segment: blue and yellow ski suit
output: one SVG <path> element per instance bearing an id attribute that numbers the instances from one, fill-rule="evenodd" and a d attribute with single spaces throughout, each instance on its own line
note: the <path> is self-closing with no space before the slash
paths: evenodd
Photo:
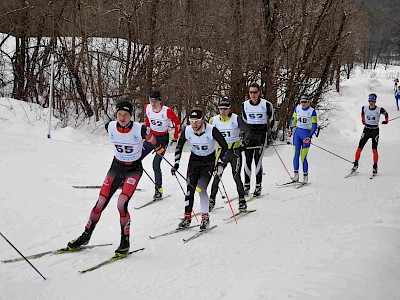
<path id="1" fill-rule="evenodd" d="M 317 115 L 315 109 L 310 106 L 304 108 L 299 104 L 294 110 L 290 123 L 290 130 L 293 132 L 294 129 L 293 139 L 293 143 L 294 155 L 293 161 L 294 171 L 299 171 L 299 159 L 301 158 L 303 169 L 303 173 L 306 174 L 308 173 L 308 165 L 307 156 L 311 143 L 311 139 L 312 135 L 316 132 L 317 126 Z"/>

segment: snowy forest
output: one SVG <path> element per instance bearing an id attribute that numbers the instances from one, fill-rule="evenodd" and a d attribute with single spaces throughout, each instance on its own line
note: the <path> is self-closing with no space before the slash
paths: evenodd
<path id="1" fill-rule="evenodd" d="M 0 300 L 129 299 L 149 300 L 174 299 L 246 300 L 250 299 L 351 300 L 400 299 L 400 109 L 400 32 L 397 19 L 400 11 L 400 0 L 91 0 L 2 0 L 0 6 Z M 230 164 L 222 173 L 214 155 L 216 126 L 222 123 L 222 112 L 243 113 L 242 105 L 249 97 L 273 104 L 276 116 L 275 129 L 263 124 L 250 124 L 254 134 L 259 125 L 272 141 L 254 137 L 255 146 L 246 143 L 246 135 L 236 131 L 236 141 L 232 141 Z M 195 126 L 207 129 L 213 148 L 197 166 L 221 180 L 212 199 L 212 181 L 201 190 L 192 186 L 193 198 L 189 199 L 194 144 L 184 140 Z M 154 137 L 146 126 L 145 104 L 149 114 L 151 105 L 158 105 L 168 117 L 160 128 L 166 146 L 151 143 L 150 153 L 143 158 L 143 139 Z M 134 156 L 119 161 L 121 145 L 112 140 L 120 129 L 136 141 Z M 289 120 L 301 105 L 305 110 L 299 121 L 312 128 L 288 128 Z M 196 106 L 203 108 L 206 118 L 188 114 Z M 245 159 L 257 153 L 252 171 Z M 179 132 L 180 126 L 170 127 L 178 119 L 187 127 Z M 150 97 L 154 88 L 161 92 L 161 97 Z M 162 186 L 155 183 L 162 173 Z M 232 128 L 235 118 L 225 122 Z M 129 143 L 125 153 L 134 152 Z M 246 184 L 248 195 L 241 197 Z M 243 191 L 237 185 L 244 179 Z M 188 220 L 191 227 L 180 227 Z M 138 166 L 133 175 L 126 175 Z"/>
<path id="2" fill-rule="evenodd" d="M 134 103 L 136 120 L 143 121 L 143 106 L 153 86 L 162 91 L 164 102 L 175 110 L 182 121 L 186 120 L 190 108 L 197 104 L 206 110 L 208 115 L 216 113 L 215 102 L 225 95 L 233 99 L 233 110 L 238 111 L 240 103 L 246 99 L 248 84 L 259 81 L 265 98 L 274 103 L 280 130 L 286 126 L 300 95 L 305 93 L 311 95 L 314 106 L 324 111 L 330 110 L 329 105 L 324 102 L 324 94 L 329 85 L 340 91 L 340 75 L 345 73 L 348 79 L 355 64 L 360 63 L 365 68 L 376 68 L 377 63 L 392 64 L 399 61 L 400 32 L 392 19 L 400 4 L 396 1 L 377 1 L 307 0 L 273 1 L 217 0 L 210 5 L 209 1 L 201 0 L 176 1 L 172 0 L 97 1 L 68 0 L 48 1 L 32 0 L 28 1 L 1 1 L 0 6 L 0 88 L 0 95 L 38 104 L 48 108 L 51 62 L 54 58 L 54 113 L 62 122 L 62 126 L 73 126 L 88 118 L 107 121 L 113 118 L 113 105 L 117 100 L 126 99 Z M 324 115 L 320 115 L 321 126 L 325 126 Z"/>

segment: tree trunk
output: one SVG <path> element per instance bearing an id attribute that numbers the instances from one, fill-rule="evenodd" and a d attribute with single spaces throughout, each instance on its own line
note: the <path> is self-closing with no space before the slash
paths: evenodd
<path id="1" fill-rule="evenodd" d="M 346 13 L 343 13 L 340 26 L 336 36 L 336 38 L 333 45 L 332 45 L 325 62 L 325 64 L 319 84 L 314 95 L 315 100 L 318 102 L 318 100 L 321 96 L 323 91 L 323 89 L 327 81 L 328 73 L 331 66 L 332 61 L 339 46 L 339 44 L 345 25 L 347 18 L 347 17 Z"/>

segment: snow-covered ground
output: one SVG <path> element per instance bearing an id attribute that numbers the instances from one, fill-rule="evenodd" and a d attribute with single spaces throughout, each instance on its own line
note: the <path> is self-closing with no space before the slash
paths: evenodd
<path id="1" fill-rule="evenodd" d="M 30 261 L 48 278 L 45 282 L 26 262 L 0 265 L 0 299 L 106 299 L 122 297 L 126 299 L 400 299 L 400 118 L 387 125 L 381 125 L 379 152 L 379 175 L 371 181 L 372 159 L 371 142 L 367 144 L 362 154 L 358 176 L 344 179 L 353 165 L 316 147 L 311 148 L 309 155 L 311 185 L 301 189 L 276 187 L 276 182 L 286 182 L 289 178 L 273 148 L 269 147 L 265 152 L 263 191 L 270 194 L 248 204 L 256 212 L 238 219 L 238 223 L 222 221 L 231 214 L 228 204 L 211 214 L 211 223 L 219 226 L 200 238 L 185 244 L 181 241 L 197 229 L 153 240 L 147 237 L 176 228 L 184 208 L 184 198 L 176 179 L 169 174 L 170 167 L 164 162 L 164 194 L 173 196 L 141 210 L 132 209 L 150 200 L 154 191 L 150 181 L 144 174 L 138 187 L 144 190 L 135 193 L 129 205 L 132 221 L 131 244 L 133 248 L 146 247 L 144 251 L 90 273 L 82 274 L 77 272 L 111 257 L 119 242 L 119 216 L 116 206 L 117 193 L 104 212 L 90 243 L 113 243 L 113 246 L 62 255 L 49 256 Z M 91 135 L 82 130 L 67 128 L 52 130 L 52 139 L 46 139 L 47 124 L 29 104 L 0 97 L 0 230 L 24 255 L 61 248 L 82 232 L 99 191 L 95 189 L 73 189 L 72 185 L 97 185 L 102 183 L 113 156 L 112 148 L 106 136 Z M 400 74 L 400 68 L 391 67 L 387 70 L 367 71 L 358 70 L 353 78 L 343 83 L 340 93 L 331 92 L 328 97 L 338 111 L 330 120 L 330 127 L 325 129 L 313 140 L 315 144 L 352 161 L 362 130 L 360 118 L 361 105 L 366 105 L 368 93 L 375 92 L 379 95 L 377 104 L 387 108 L 391 119 L 400 115 L 395 109 L 392 79 Z M 292 173 L 292 147 L 284 145 L 276 148 L 288 168 Z M 0 260 L 9 259 L 19 255 L 0 237 Z M 237 196 L 229 168 L 223 178 L 230 197 Z M 180 171 L 185 173 L 188 156 L 185 152 Z M 152 174 L 150 157 L 143 162 L 146 169 Z M 166 155 L 167 160 L 173 161 L 172 149 Z M 200 211 L 197 195 L 194 210 Z M 224 203 L 219 197 L 217 206 Z"/>

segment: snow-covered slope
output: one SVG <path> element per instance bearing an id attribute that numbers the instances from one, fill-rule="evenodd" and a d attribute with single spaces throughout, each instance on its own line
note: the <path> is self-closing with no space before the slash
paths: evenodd
<path id="1" fill-rule="evenodd" d="M 119 242 L 119 217 L 114 196 L 102 217 L 92 237 L 91 244 L 112 242 L 114 246 L 98 248 L 78 253 L 44 257 L 30 261 L 49 279 L 45 281 L 25 262 L 0 265 L 0 299 L 105 299 L 122 297 L 133 299 L 400 299 L 400 157 L 398 153 L 400 142 L 400 118 L 387 125 L 381 125 L 379 152 L 379 175 L 371 181 L 372 160 L 371 143 L 367 144 L 362 154 L 358 176 L 344 179 L 352 164 L 316 147 L 311 148 L 309 155 L 311 185 L 300 189 L 276 187 L 276 183 L 288 181 L 288 176 L 272 146 L 265 151 L 263 191 L 269 195 L 249 203 L 249 208 L 258 209 L 255 213 L 238 219 L 238 223 L 222 221 L 232 213 L 220 197 L 216 206 L 223 204 L 225 208 L 211 213 L 211 223 L 219 226 L 200 238 L 185 244 L 181 241 L 192 233 L 184 232 L 154 240 L 147 237 L 175 228 L 184 209 L 184 197 L 176 179 L 169 174 L 170 167 L 163 161 L 164 192 L 173 196 L 141 210 L 132 209 L 151 199 L 154 189 L 149 179 L 144 175 L 130 203 L 132 248 L 145 247 L 145 251 L 90 273 L 82 274 L 77 272 L 111 257 Z M 52 139 L 46 139 L 47 124 L 43 115 L 28 104 L 10 99 L 0 98 L 0 231 L 25 255 L 64 247 L 68 241 L 80 235 L 98 195 L 98 190 L 73 189 L 72 185 L 101 184 L 112 160 L 113 152 L 106 136 L 97 136 L 69 128 L 52 130 Z M 371 91 L 378 94 L 378 105 L 385 107 L 392 119 L 400 114 L 395 108 L 392 79 L 400 70 L 393 67 L 387 70 L 369 71 L 358 70 L 355 77 L 345 82 L 340 93 L 330 93 L 328 97 L 336 109 L 336 114 L 330 118 L 330 127 L 323 130 L 313 143 L 352 161 L 362 130 L 360 119 L 361 106 L 367 104 L 367 96 Z M 292 148 L 289 144 L 275 147 L 288 169 L 292 171 Z M 4 240 L 0 238 L 0 260 L 19 256 Z M 229 197 L 237 196 L 229 167 L 223 178 Z M 143 161 L 146 169 L 152 175 L 152 160 L 150 156 Z M 185 151 L 180 171 L 185 172 L 188 155 Z M 165 157 L 173 162 L 173 153 L 171 148 Z M 194 210 L 200 211 L 197 195 Z"/>

